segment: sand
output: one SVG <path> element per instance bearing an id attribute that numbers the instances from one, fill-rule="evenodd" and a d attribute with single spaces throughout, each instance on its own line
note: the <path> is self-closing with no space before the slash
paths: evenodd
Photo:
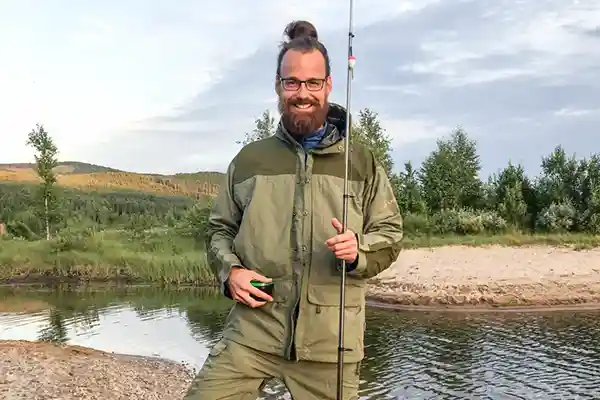
<path id="1" fill-rule="evenodd" d="M 142 400 L 167 400 L 182 399 L 192 379 L 191 373 L 182 365 L 164 360 L 112 354 L 79 346 L 61 346 L 43 342 L 13 341 L 0 341 L 0 399 L 11 400 Z"/>
<path id="2" fill-rule="evenodd" d="M 440 307 L 481 308 L 514 307 L 548 307 L 582 305 L 600 305 L 600 249 L 584 250 L 538 246 L 516 248 L 497 246 L 481 247 L 449 246 L 439 248 L 406 250 L 401 253 L 396 263 L 369 282 L 368 298 L 374 303 L 394 305 L 404 308 Z"/>

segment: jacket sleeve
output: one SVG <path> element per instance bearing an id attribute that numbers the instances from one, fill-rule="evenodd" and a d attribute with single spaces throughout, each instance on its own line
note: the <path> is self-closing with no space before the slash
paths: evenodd
<path id="1" fill-rule="evenodd" d="M 225 179 L 213 204 L 208 220 L 206 231 L 206 242 L 207 260 L 210 268 L 219 282 L 224 295 L 231 298 L 228 288 L 227 280 L 233 267 L 243 267 L 240 260 L 233 250 L 233 242 L 238 232 L 242 216 L 243 211 L 240 206 L 236 203 L 233 193 L 233 179 L 235 168 L 235 164 L 233 160 L 227 170 Z"/>
<path id="2" fill-rule="evenodd" d="M 359 278 L 368 279 L 377 275 L 389 267 L 395 262 L 401 249 L 401 242 L 403 238 L 403 220 L 390 182 L 383 168 L 375 161 L 374 173 L 367 185 L 363 201 L 364 219 L 363 233 L 357 233 L 358 243 L 358 258 L 353 264 L 347 266 L 347 275 Z"/>

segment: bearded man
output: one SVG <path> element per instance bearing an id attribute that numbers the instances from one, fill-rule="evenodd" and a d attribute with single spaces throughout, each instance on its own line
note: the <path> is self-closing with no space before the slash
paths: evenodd
<path id="1" fill-rule="evenodd" d="M 315 27 L 307 21 L 297 21 L 288 25 L 286 31 L 289 41 L 283 43 L 278 57 L 275 84 L 281 118 L 274 136 L 246 145 L 231 162 L 209 218 L 207 238 L 208 261 L 222 285 L 223 294 L 237 302 L 227 317 L 222 339 L 212 348 L 206 361 L 186 395 L 186 400 L 255 399 L 268 380 L 279 377 L 296 400 L 334 400 L 336 396 L 340 272 L 340 260 L 346 260 L 345 330 L 344 399 L 358 399 L 360 364 L 364 356 L 365 303 L 366 281 L 391 265 L 398 256 L 403 235 L 402 220 L 390 183 L 383 168 L 366 147 L 352 142 L 350 151 L 348 229 L 344 231 L 341 223 L 345 161 L 344 152 L 346 109 L 327 101 L 332 88 L 330 61 L 326 48 L 318 39 Z M 268 295 L 254 286 L 252 281 L 274 283 L 273 296 Z"/>

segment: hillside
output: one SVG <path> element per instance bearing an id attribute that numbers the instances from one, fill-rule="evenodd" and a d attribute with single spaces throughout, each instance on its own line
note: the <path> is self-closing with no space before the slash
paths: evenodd
<path id="1" fill-rule="evenodd" d="M 87 163 L 67 161 L 59 163 L 55 170 L 58 185 L 72 188 L 96 190 L 132 190 L 165 195 L 185 196 L 197 198 L 205 196 L 216 196 L 223 173 L 209 172 L 185 173 L 172 175 L 144 174 L 122 171 L 112 168 Z M 0 164 L 0 181 L 11 182 L 31 183 L 40 182 L 35 169 L 35 164 L 21 163 L 14 164 Z"/>
<path id="2" fill-rule="evenodd" d="M 59 162 L 55 170 L 56 173 L 65 174 L 84 174 L 102 172 L 124 172 L 117 169 L 107 167 L 98 165 L 74 161 L 67 161 L 63 162 Z M 31 163 L 18 163 L 14 164 L 0 164 L 0 171 L 7 170 L 31 170 L 35 171 L 35 164 Z"/>

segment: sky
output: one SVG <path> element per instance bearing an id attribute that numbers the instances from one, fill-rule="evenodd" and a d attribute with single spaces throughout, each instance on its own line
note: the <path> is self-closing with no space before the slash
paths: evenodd
<path id="1" fill-rule="evenodd" d="M 82 161 L 137 172 L 172 173 L 204 170 L 223 171 L 241 147 L 238 141 L 253 128 L 254 120 L 267 108 L 278 118 L 274 80 L 278 48 L 286 23 L 303 18 L 314 23 L 331 56 L 334 86 L 331 100 L 345 105 L 349 0 L 287 0 L 221 0 L 217 2 L 153 0 L 104 1 L 76 0 L 0 0 L 0 163 L 33 161 L 32 151 L 25 144 L 28 132 L 41 122 L 59 147 L 59 159 Z M 559 145 L 582 158 L 600 150 L 600 0 L 354 0 L 354 53 L 357 58 L 351 109 L 353 113 L 367 106 L 376 112 L 392 141 L 394 159 L 399 170 L 407 160 L 418 164 L 435 148 L 436 142 L 460 126 L 477 142 L 484 175 L 495 172 L 509 162 L 520 163 L 532 174 L 538 174 L 541 159 Z"/>

